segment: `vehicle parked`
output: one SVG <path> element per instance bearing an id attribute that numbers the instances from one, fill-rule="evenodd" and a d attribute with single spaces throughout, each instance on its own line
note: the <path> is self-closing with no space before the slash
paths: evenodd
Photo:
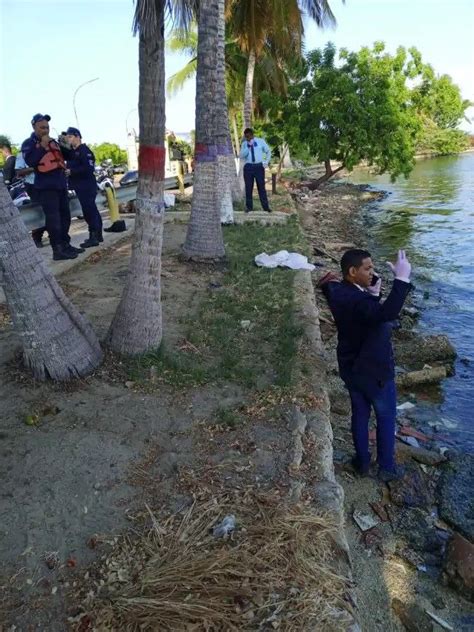
<path id="1" fill-rule="evenodd" d="M 121 187 L 125 186 L 134 185 L 138 183 L 138 170 L 132 170 L 125 173 L 125 175 L 120 179 L 119 183 Z"/>

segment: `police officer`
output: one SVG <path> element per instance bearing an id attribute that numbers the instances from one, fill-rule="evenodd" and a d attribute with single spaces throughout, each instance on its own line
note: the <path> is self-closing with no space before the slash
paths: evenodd
<path id="1" fill-rule="evenodd" d="M 82 208 L 84 219 L 86 220 L 89 230 L 89 238 L 79 245 L 84 248 L 94 247 L 99 245 L 103 240 L 102 233 L 102 219 L 95 202 L 97 191 L 97 184 L 95 176 L 95 159 L 94 155 L 87 145 L 83 143 L 80 131 L 74 127 L 68 127 L 66 134 L 67 140 L 71 147 L 70 151 L 66 153 L 70 187 L 75 191 Z"/>
<path id="2" fill-rule="evenodd" d="M 49 126 L 50 116 L 38 113 L 34 115 L 31 121 L 33 132 L 22 144 L 21 151 L 27 165 L 34 168 L 35 176 L 34 185 L 38 195 L 38 199 L 46 218 L 46 226 L 53 251 L 53 260 L 75 259 L 84 250 L 71 246 L 69 232 L 71 219 L 68 199 L 65 162 L 59 144 L 49 136 Z"/>

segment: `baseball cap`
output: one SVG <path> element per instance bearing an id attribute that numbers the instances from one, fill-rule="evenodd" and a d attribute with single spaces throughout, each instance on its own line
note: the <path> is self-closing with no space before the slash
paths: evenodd
<path id="1" fill-rule="evenodd" d="M 37 113 L 32 117 L 31 124 L 34 125 L 38 122 L 42 120 L 45 120 L 49 122 L 51 119 L 51 117 L 50 116 L 46 114 L 44 115 L 40 113 Z"/>
<path id="2" fill-rule="evenodd" d="M 72 135 L 77 136 L 82 138 L 80 131 L 77 128 L 73 127 L 68 127 L 66 131 L 66 135 Z"/>

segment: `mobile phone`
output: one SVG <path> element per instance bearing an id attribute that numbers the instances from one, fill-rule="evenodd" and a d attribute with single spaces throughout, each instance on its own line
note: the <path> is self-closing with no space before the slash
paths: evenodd
<path id="1" fill-rule="evenodd" d="M 378 275 L 374 273 L 372 278 L 371 285 L 371 286 L 375 286 L 378 281 L 380 277 Z"/>

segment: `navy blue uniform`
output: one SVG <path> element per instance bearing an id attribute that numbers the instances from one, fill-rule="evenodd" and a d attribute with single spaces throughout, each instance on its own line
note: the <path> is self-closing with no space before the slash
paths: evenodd
<path id="1" fill-rule="evenodd" d="M 70 186 L 76 193 L 81 205 L 84 217 L 90 230 L 100 234 L 102 230 L 102 219 L 96 205 L 97 185 L 94 173 L 95 171 L 95 158 L 93 153 L 87 145 L 82 143 L 77 148 L 68 150 L 65 152 L 67 159 L 67 166 L 70 171 L 69 182 Z"/>
<path id="2" fill-rule="evenodd" d="M 59 145 L 51 139 L 48 150 L 41 146 L 39 137 L 33 132 L 29 138 L 24 141 L 21 148 L 26 164 L 35 169 L 35 180 L 34 186 L 37 192 L 39 202 L 43 209 L 46 220 L 46 226 L 52 247 L 70 243 L 69 230 L 71 221 L 67 190 L 67 184 L 63 162 L 57 161 L 57 166 L 46 172 L 40 170 L 50 155 L 50 149 L 60 153 Z"/>
<path id="3" fill-rule="evenodd" d="M 392 323 L 398 316 L 411 287 L 410 283 L 395 279 L 390 293 L 384 302 L 348 282 L 336 283 L 329 283 L 326 294 L 338 331 L 337 355 L 340 373 L 349 391 L 352 408 L 352 433 L 358 465 L 363 469 L 368 468 L 370 461 L 368 429 L 371 408 L 374 408 L 377 420 L 377 458 L 380 468 L 389 471 L 394 470 L 394 442 L 396 413 L 395 367 L 391 341 Z"/>

